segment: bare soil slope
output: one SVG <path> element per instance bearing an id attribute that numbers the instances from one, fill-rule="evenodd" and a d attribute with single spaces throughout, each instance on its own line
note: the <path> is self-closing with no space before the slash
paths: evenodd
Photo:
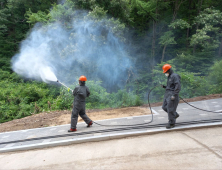
<path id="1" fill-rule="evenodd" d="M 44 127 L 53 126 L 65 124 L 69 124 L 71 120 L 71 111 L 69 110 L 64 110 L 62 111 L 56 111 L 40 113 L 35 115 L 33 115 L 23 118 L 0 124 L 0 132 L 3 132 L 21 130 L 35 128 L 39 128 Z M 117 118 L 143 115 L 150 114 L 150 110 L 147 108 L 148 104 L 138 107 L 130 107 L 115 109 L 106 109 L 98 110 L 100 109 L 87 110 L 87 115 L 93 120 L 99 120 Z M 186 99 L 186 101 L 191 102 L 205 100 L 217 98 L 221 98 L 222 94 L 212 94 L 214 95 L 195 97 L 197 98 Z M 153 103 L 151 106 L 153 107 L 162 105 L 162 101 L 158 103 Z M 80 122 L 84 121 L 80 118 L 79 119 L 79 123 Z"/>

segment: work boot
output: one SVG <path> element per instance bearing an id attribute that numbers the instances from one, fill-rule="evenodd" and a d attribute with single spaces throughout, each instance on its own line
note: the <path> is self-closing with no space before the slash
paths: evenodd
<path id="1" fill-rule="evenodd" d="M 68 129 L 68 132 L 74 132 L 78 130 L 76 129 L 72 129 L 72 127 L 69 131 Z"/>
<path id="2" fill-rule="evenodd" d="M 86 126 L 88 127 L 92 126 L 93 122 L 92 121 Z"/>
<path id="3" fill-rule="evenodd" d="M 172 124 L 168 123 L 166 127 L 166 129 L 170 129 L 175 127 L 175 124 Z"/>
<path id="4" fill-rule="evenodd" d="M 175 116 L 176 120 L 180 115 L 176 112 L 176 118 Z"/>

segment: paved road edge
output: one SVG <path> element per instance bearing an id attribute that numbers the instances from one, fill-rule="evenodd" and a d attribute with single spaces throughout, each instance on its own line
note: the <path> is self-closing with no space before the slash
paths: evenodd
<path id="1" fill-rule="evenodd" d="M 42 143 L 38 144 L 34 144 L 22 146 L 13 147 L 5 148 L 0 149 L 0 153 L 10 152 L 19 151 L 29 150 L 34 149 L 38 149 L 50 147 L 61 146 L 73 144 L 76 144 L 88 142 L 95 142 L 107 140 L 116 139 L 120 138 L 136 136 L 143 135 L 148 135 L 160 133 L 176 131 L 190 130 L 191 129 L 204 128 L 218 126 L 222 126 L 222 122 L 217 122 L 215 123 L 207 123 L 191 125 L 188 125 L 176 127 L 172 129 L 166 129 L 165 127 L 161 127 L 156 129 L 139 131 L 133 132 L 127 132 L 114 134 L 104 135 L 98 135 L 90 137 L 86 137 L 75 139 L 73 137 L 73 139 L 58 141 Z"/>

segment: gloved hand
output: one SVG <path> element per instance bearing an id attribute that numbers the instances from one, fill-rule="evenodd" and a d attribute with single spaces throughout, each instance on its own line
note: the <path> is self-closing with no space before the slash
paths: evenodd
<path id="1" fill-rule="evenodd" d="M 70 88 L 68 88 L 68 93 L 70 90 Z"/>
<path id="2" fill-rule="evenodd" d="M 166 86 L 165 85 L 161 85 L 162 88 L 166 88 Z"/>
<path id="3" fill-rule="evenodd" d="M 172 96 L 171 97 L 172 102 L 174 99 L 175 101 L 175 96 L 174 95 Z"/>

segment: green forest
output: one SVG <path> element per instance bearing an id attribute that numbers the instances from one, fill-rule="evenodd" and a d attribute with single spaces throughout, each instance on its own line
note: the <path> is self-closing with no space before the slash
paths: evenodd
<path id="1" fill-rule="evenodd" d="M 109 81 L 101 76 L 89 75 L 93 68 L 93 62 L 90 62 L 88 67 L 89 77 L 86 84 L 91 91 L 91 95 L 87 100 L 86 108 L 91 109 L 114 108 L 132 106 L 137 106 L 147 103 L 147 97 L 149 90 L 158 84 L 166 84 L 166 78 L 162 71 L 162 66 L 167 63 L 172 65 L 173 70 L 180 75 L 182 85 L 180 96 L 184 98 L 189 98 L 211 94 L 222 93 L 222 2 L 214 0 L 65 0 L 61 1 L 55 0 L 0 0 L 0 123 L 51 110 L 63 110 L 72 108 L 73 97 L 70 91 L 56 83 L 47 83 L 33 79 L 23 77 L 14 72 L 11 65 L 13 56 L 19 52 L 21 43 L 29 36 L 33 28 L 37 26 L 43 28 L 54 23 L 59 23 L 64 30 L 71 30 L 72 22 L 78 19 L 75 11 L 84 11 L 85 18 L 89 18 L 95 25 L 100 22 L 104 22 L 104 34 L 98 35 L 93 35 L 88 39 L 98 42 L 102 45 L 107 37 L 106 31 L 109 30 L 117 37 L 119 41 L 127 46 L 124 50 L 130 60 L 133 61 L 133 65 L 127 69 L 124 81 L 119 78 L 117 82 L 113 82 L 106 85 L 105 81 Z M 157 102 L 163 100 L 164 90 L 160 86 L 152 91 L 151 102 Z M 73 81 L 70 77 L 74 75 L 67 74 L 69 80 L 68 84 L 72 89 L 77 85 L 78 81 Z M 66 53 L 75 49 L 70 46 L 63 49 Z M 75 37 L 76 32 L 70 33 L 70 38 Z M 96 53 L 100 46 L 98 46 L 93 53 Z M 121 61 L 121 53 L 117 56 Z M 82 69 L 86 69 L 85 65 L 81 65 Z M 75 75 L 77 77 L 82 75 Z"/>

